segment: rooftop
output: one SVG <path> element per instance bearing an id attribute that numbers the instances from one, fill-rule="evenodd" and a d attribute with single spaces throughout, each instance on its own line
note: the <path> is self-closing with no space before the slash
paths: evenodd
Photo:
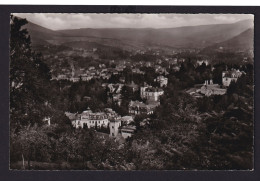
<path id="1" fill-rule="evenodd" d="M 149 87 L 144 91 L 149 92 L 162 92 L 163 90 L 164 89 L 152 87 Z"/>

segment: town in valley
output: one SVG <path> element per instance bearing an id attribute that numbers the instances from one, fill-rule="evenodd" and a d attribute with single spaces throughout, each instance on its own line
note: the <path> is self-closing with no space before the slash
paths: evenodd
<path id="1" fill-rule="evenodd" d="M 226 23 L 220 22 L 170 28 L 120 28 L 76 28 L 55 30 L 31 21 L 35 15 L 28 13 L 22 14 L 16 13 L 11 15 L 10 50 L 10 169 L 57 170 L 249 170 L 253 169 L 253 128 L 254 56 L 253 39 L 254 27 L 252 15 L 223 15 L 223 17 L 238 17 L 237 21 Z M 75 14 L 59 14 L 58 18 L 65 16 L 83 16 Z M 106 16 L 113 18 L 121 15 L 100 14 L 99 17 Z M 137 18 L 124 14 L 127 20 Z M 45 16 L 57 17 L 55 13 Z M 186 14 L 191 18 L 196 15 Z M 93 18 L 99 15 L 88 15 Z M 206 14 L 200 16 L 215 16 Z"/>

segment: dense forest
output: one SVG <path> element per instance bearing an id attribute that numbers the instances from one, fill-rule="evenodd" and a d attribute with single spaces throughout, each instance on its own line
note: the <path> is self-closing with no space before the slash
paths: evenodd
<path id="1" fill-rule="evenodd" d="M 211 71 L 211 66 L 202 65 L 195 68 L 190 61 L 184 62 L 178 72 L 169 71 L 169 84 L 165 89 L 165 93 L 161 99 L 160 104 L 152 115 L 140 115 L 135 117 L 134 123 L 138 129 L 132 137 L 123 141 L 103 137 L 94 129 L 76 129 L 72 127 L 69 119 L 65 116 L 64 111 L 80 112 L 89 108 L 94 111 L 102 110 L 107 107 L 111 107 L 122 116 L 127 114 L 129 101 L 141 99 L 138 93 L 131 92 L 127 87 L 123 87 L 122 93 L 123 97 L 121 106 L 114 104 L 109 98 L 106 88 L 102 87 L 103 80 L 92 80 L 88 82 L 81 81 L 74 83 L 67 81 L 51 81 L 50 69 L 44 62 L 42 55 L 32 50 L 30 36 L 26 29 L 20 28 L 28 22 L 17 17 L 11 16 L 10 59 L 10 169 L 43 169 L 108 170 L 187 170 L 192 169 L 200 170 L 253 169 L 253 64 L 247 64 L 240 68 L 247 74 L 240 77 L 237 82 L 232 82 L 227 91 L 227 95 L 205 97 L 196 99 L 187 94 L 184 90 L 207 79 L 212 79 L 217 83 L 221 83 L 221 73 L 227 66 L 232 67 L 240 66 L 222 63 L 214 65 L 215 69 Z M 144 68 L 145 75 L 130 75 L 129 69 L 125 68 L 123 72 L 127 83 L 134 82 L 140 85 L 145 81 L 151 84 L 157 75 L 152 68 Z M 126 57 L 127 52 L 114 51 L 110 56 L 121 54 Z M 46 116 L 51 117 L 51 125 L 47 125 L 44 121 Z M 112 76 L 108 81 L 112 83 L 117 81 L 120 77 Z M 89 96 L 92 100 L 85 100 L 83 96 Z M 146 57 L 135 57 L 138 59 Z"/>

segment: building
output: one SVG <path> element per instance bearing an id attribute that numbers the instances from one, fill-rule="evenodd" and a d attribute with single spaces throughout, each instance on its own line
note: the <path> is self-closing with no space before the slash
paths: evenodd
<path id="1" fill-rule="evenodd" d="M 208 60 L 197 60 L 197 65 L 200 66 L 201 66 L 204 62 L 207 67 L 209 64 Z"/>
<path id="2" fill-rule="evenodd" d="M 67 75 L 63 74 L 59 74 L 61 75 L 58 75 L 57 80 L 68 80 L 68 79 Z"/>
<path id="3" fill-rule="evenodd" d="M 117 119 L 111 119 L 110 122 L 109 126 L 110 130 L 110 137 L 117 137 L 119 133 L 119 129 L 121 125 L 121 120 Z"/>
<path id="4" fill-rule="evenodd" d="M 126 126 L 124 126 L 120 129 L 122 137 L 125 139 L 130 137 L 134 134 L 136 130 L 136 126 L 130 125 Z"/>
<path id="5" fill-rule="evenodd" d="M 133 116 L 124 116 L 122 117 L 121 118 L 122 124 L 127 125 L 133 122 L 134 121 Z"/>
<path id="6" fill-rule="evenodd" d="M 160 87 L 166 87 L 168 83 L 168 78 L 165 77 L 161 75 L 159 76 L 155 79 L 155 82 L 158 82 L 160 85 Z"/>
<path id="7" fill-rule="evenodd" d="M 148 114 L 153 114 L 154 109 L 160 104 L 159 102 L 155 102 L 148 104 L 142 103 L 144 102 L 134 101 L 130 101 L 129 106 L 129 112 L 131 115 Z"/>
<path id="8" fill-rule="evenodd" d="M 217 95 L 224 95 L 226 93 L 226 89 L 225 88 L 221 88 L 220 85 L 216 84 L 213 84 L 213 82 L 211 79 L 210 81 L 206 80 L 204 84 L 200 89 L 199 92 L 204 95 L 206 96 Z"/>
<path id="9" fill-rule="evenodd" d="M 200 88 L 198 88 L 194 87 L 187 90 L 186 93 L 190 94 L 192 97 L 198 98 L 202 98 L 204 95 L 200 93 L 200 90 L 201 86 L 204 86 L 202 85 L 200 85 Z"/>
<path id="10" fill-rule="evenodd" d="M 71 76 L 70 81 L 75 82 L 77 82 L 81 79 L 78 77 L 72 77 Z"/>
<path id="11" fill-rule="evenodd" d="M 44 117 L 43 120 L 45 122 L 49 125 L 51 124 L 51 120 L 50 117 Z"/>
<path id="12" fill-rule="evenodd" d="M 144 75 L 145 73 L 146 72 L 142 71 L 138 68 L 134 68 L 133 70 L 132 68 L 132 73 L 139 74 L 140 74 Z"/>
<path id="13" fill-rule="evenodd" d="M 166 70 L 166 68 L 162 67 L 159 65 L 155 65 L 155 72 L 159 74 L 169 75 L 167 74 L 169 74 Z"/>
<path id="14" fill-rule="evenodd" d="M 111 119 L 113 120 L 110 120 L 109 128 L 110 130 L 110 134 L 109 136 L 114 138 L 123 137 L 125 139 L 130 137 L 134 134 L 136 130 L 136 126 L 130 125 L 122 126 L 121 124 L 121 120 L 115 119 Z"/>
<path id="15" fill-rule="evenodd" d="M 245 72 L 240 72 L 240 70 L 237 70 L 233 69 L 229 71 L 223 71 L 222 74 L 222 84 L 227 87 L 230 85 L 231 81 L 235 81 L 236 83 L 237 79 Z"/>
<path id="16" fill-rule="evenodd" d="M 104 112 L 98 112 L 94 113 L 90 110 L 83 111 L 81 114 L 65 113 L 68 118 L 72 121 L 72 125 L 76 128 L 84 128 L 84 126 L 87 126 L 89 128 L 93 127 L 96 128 L 100 128 L 102 127 L 107 128 L 109 124 L 110 121 L 108 120 L 113 119 L 120 119 L 120 115 L 119 117 L 116 112 L 109 108 L 106 108 Z"/>
<path id="17" fill-rule="evenodd" d="M 94 77 L 92 75 L 84 74 L 79 75 L 81 76 L 82 81 L 89 81 Z"/>
<path id="18" fill-rule="evenodd" d="M 80 127 L 83 128 L 85 126 L 89 127 L 87 128 L 96 127 L 100 128 L 103 127 L 108 127 L 109 122 L 108 117 L 105 113 L 101 112 L 94 113 L 90 112 L 87 112 L 85 111 L 81 114 L 80 119 L 81 120 L 76 120 L 76 128 Z"/>
<path id="19" fill-rule="evenodd" d="M 109 87 L 109 92 L 112 93 L 116 94 L 120 94 L 123 86 L 125 85 L 123 84 L 111 84 L 113 83 L 107 85 L 108 89 Z"/>
<path id="20" fill-rule="evenodd" d="M 142 99 L 146 99 L 152 101 L 159 101 L 160 96 L 164 94 L 164 91 L 160 88 L 156 88 L 149 86 L 143 86 L 145 87 L 141 87 L 140 92 L 140 96 Z"/>

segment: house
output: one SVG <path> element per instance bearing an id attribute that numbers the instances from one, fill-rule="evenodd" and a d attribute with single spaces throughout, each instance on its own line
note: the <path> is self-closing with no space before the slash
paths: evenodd
<path id="1" fill-rule="evenodd" d="M 68 79 L 67 75 L 63 74 L 59 74 L 61 75 L 58 75 L 57 79 L 60 80 L 67 80 Z"/>
<path id="2" fill-rule="evenodd" d="M 85 126 L 89 127 L 87 128 L 96 127 L 108 127 L 108 122 L 109 124 L 108 117 L 105 113 L 102 112 L 92 113 L 92 111 L 85 111 L 80 115 L 80 119 L 78 120 L 76 120 L 76 128 L 80 127 L 83 128 Z"/>
<path id="3" fill-rule="evenodd" d="M 116 70 L 119 72 L 122 72 L 126 66 L 122 64 L 118 65 L 117 65 L 115 69 Z"/>
<path id="4" fill-rule="evenodd" d="M 211 79 L 210 81 L 206 80 L 204 85 L 201 88 L 199 92 L 204 95 L 206 96 L 217 95 L 224 95 L 226 93 L 226 89 L 225 88 L 221 88 L 220 85 L 216 84 L 213 84 L 213 82 Z"/>
<path id="5" fill-rule="evenodd" d="M 112 97 L 113 101 L 115 102 L 120 106 L 122 102 L 122 98 L 121 100 L 122 95 L 120 93 L 118 94 L 113 94 Z"/>
<path id="6" fill-rule="evenodd" d="M 78 77 L 72 77 L 71 76 L 70 81 L 75 82 L 77 82 L 81 79 Z"/>
<path id="7" fill-rule="evenodd" d="M 130 125 L 126 125 L 128 126 L 124 126 L 120 129 L 122 137 L 126 139 L 127 138 L 131 137 L 135 132 L 136 130 L 136 126 Z"/>
<path id="8" fill-rule="evenodd" d="M 87 126 L 88 128 L 95 127 L 99 128 L 103 127 L 107 128 L 110 122 L 109 120 L 112 119 L 120 119 L 120 115 L 119 117 L 112 109 L 107 108 L 106 110 L 105 108 L 105 112 L 98 112 L 94 113 L 90 110 L 83 111 L 81 114 L 65 113 L 68 118 L 72 121 L 72 125 L 76 128 L 84 128 L 84 126 Z"/>
<path id="9" fill-rule="evenodd" d="M 166 68 L 156 65 L 155 70 L 155 72 L 159 74 L 163 74 L 168 75 L 169 74 L 166 70 Z"/>
<path id="10" fill-rule="evenodd" d="M 200 85 L 200 88 L 197 88 L 195 84 L 195 87 L 191 88 L 186 91 L 186 93 L 190 94 L 192 97 L 198 98 L 202 98 L 203 96 L 204 95 L 200 93 L 200 90 L 201 86 L 204 86 L 202 85 Z"/>
<path id="11" fill-rule="evenodd" d="M 145 63 L 146 68 L 147 67 L 151 67 L 152 65 L 152 63 L 148 61 L 148 62 Z"/>
<path id="12" fill-rule="evenodd" d="M 209 63 L 208 60 L 197 60 L 197 65 L 200 66 L 201 66 L 204 62 L 207 67 Z"/>
<path id="13" fill-rule="evenodd" d="M 99 68 L 106 68 L 106 65 L 104 64 L 99 64 Z"/>
<path id="14" fill-rule="evenodd" d="M 141 87 L 140 93 L 140 97 L 143 99 L 145 99 L 155 101 L 159 101 L 159 97 L 164 94 L 164 91 L 160 88 L 156 88 L 149 86 L 145 86 Z"/>
<path id="15" fill-rule="evenodd" d="M 122 117 L 121 118 L 122 124 L 128 125 L 129 124 L 134 121 L 133 116 L 124 116 Z"/>
<path id="16" fill-rule="evenodd" d="M 155 102 L 148 104 L 142 103 L 144 102 L 136 101 L 130 101 L 129 106 L 129 112 L 131 115 L 148 114 L 153 114 L 154 109 L 160 104 L 159 102 Z"/>
<path id="17" fill-rule="evenodd" d="M 166 87 L 168 83 L 168 78 L 165 77 L 161 75 L 157 77 L 154 81 L 159 83 L 160 85 L 160 87 Z"/>
<path id="18" fill-rule="evenodd" d="M 118 118 L 119 117 L 117 113 L 110 108 L 105 108 L 104 111 L 107 115 L 109 118 Z"/>
<path id="19" fill-rule="evenodd" d="M 45 123 L 46 121 L 49 126 L 51 124 L 50 120 L 51 121 L 50 117 L 44 117 L 43 120 Z"/>
<path id="20" fill-rule="evenodd" d="M 235 81 L 236 83 L 237 79 L 245 72 L 240 72 L 240 70 L 233 69 L 229 71 L 223 71 L 222 74 L 222 84 L 227 87 L 230 85 L 231 81 Z"/>
<path id="21" fill-rule="evenodd" d="M 81 77 L 82 81 L 89 81 L 94 78 L 93 77 L 92 75 L 85 74 L 81 75 Z"/>
<path id="22" fill-rule="evenodd" d="M 140 74 L 144 75 L 145 73 L 146 72 L 142 71 L 138 68 L 134 68 L 133 70 L 132 68 L 132 72 L 136 74 Z"/>
<path id="23" fill-rule="evenodd" d="M 113 83 L 107 85 L 108 89 L 109 87 L 109 92 L 112 93 L 116 93 L 117 94 L 121 93 L 122 87 L 125 85 L 123 84 L 111 84 Z"/>
<path id="24" fill-rule="evenodd" d="M 92 71 L 90 70 L 95 70 L 95 67 L 94 66 L 90 66 L 88 69 L 88 70 Z"/>
<path id="25" fill-rule="evenodd" d="M 117 119 L 111 119 L 110 122 L 109 127 L 110 131 L 110 135 L 109 136 L 113 138 L 118 138 L 123 137 L 125 139 L 131 137 L 135 132 L 136 128 L 137 127 L 132 125 L 122 126 L 121 124 L 121 120 Z"/>

